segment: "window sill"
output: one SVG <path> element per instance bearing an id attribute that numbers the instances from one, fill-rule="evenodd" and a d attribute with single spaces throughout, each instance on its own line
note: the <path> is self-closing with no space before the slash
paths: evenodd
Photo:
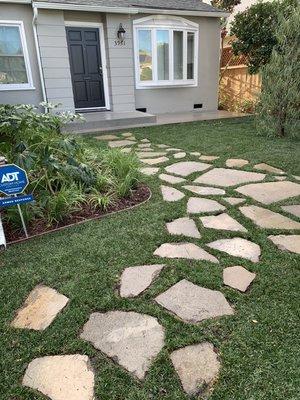
<path id="1" fill-rule="evenodd" d="M 10 85 L 0 84 L 0 92 L 3 91 L 21 91 L 34 90 L 37 89 L 33 86 L 23 85 L 25 86 L 17 85 Z"/>
<path id="2" fill-rule="evenodd" d="M 171 88 L 169 89 L 175 88 L 179 88 L 196 87 L 198 86 L 197 82 L 193 81 L 193 82 L 171 83 L 157 84 L 144 84 L 146 85 L 141 84 L 137 84 L 136 87 L 137 90 L 146 89 L 162 89 Z"/>

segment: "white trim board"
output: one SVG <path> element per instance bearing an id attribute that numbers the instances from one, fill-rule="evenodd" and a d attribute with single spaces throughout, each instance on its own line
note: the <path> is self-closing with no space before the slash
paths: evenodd
<path id="1" fill-rule="evenodd" d="M 96 107 L 92 109 L 103 109 L 110 110 L 110 104 L 109 87 L 107 69 L 107 61 L 105 44 L 104 35 L 104 28 L 103 23 L 99 22 L 94 22 L 74 21 L 65 21 L 65 27 L 76 27 L 87 28 L 91 27 L 99 29 L 100 47 L 101 61 L 102 65 L 103 79 L 104 90 L 105 100 L 105 107 Z M 87 108 L 90 110 L 93 108 Z"/>

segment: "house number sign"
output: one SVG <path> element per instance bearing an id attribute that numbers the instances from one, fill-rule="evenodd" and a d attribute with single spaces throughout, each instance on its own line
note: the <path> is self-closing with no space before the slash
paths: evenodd
<path id="1" fill-rule="evenodd" d="M 116 39 L 114 42 L 114 46 L 117 47 L 125 46 L 126 42 L 125 44 L 125 40 Z"/>

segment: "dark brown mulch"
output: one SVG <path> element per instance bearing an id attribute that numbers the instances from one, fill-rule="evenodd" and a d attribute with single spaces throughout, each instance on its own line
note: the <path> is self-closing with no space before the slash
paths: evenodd
<path id="1" fill-rule="evenodd" d="M 89 220 L 97 219 L 109 214 L 130 208 L 144 202 L 150 198 L 151 192 L 147 186 L 143 185 L 139 185 L 136 189 L 132 191 L 132 195 L 130 197 L 121 199 L 109 207 L 105 210 L 96 210 L 88 205 L 83 206 L 80 211 L 72 214 L 62 221 L 54 225 L 48 226 L 44 220 L 35 220 L 32 225 L 28 225 L 27 228 L 29 238 L 32 237 L 62 229 L 73 225 L 85 222 Z M 6 223 L 3 223 L 6 239 L 8 244 L 18 241 L 26 240 L 26 239 L 23 229 L 14 230 L 11 226 Z"/>

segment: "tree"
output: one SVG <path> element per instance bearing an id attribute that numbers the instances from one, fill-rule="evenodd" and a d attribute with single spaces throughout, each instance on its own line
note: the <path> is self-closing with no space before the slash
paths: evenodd
<path id="1" fill-rule="evenodd" d="M 300 49 L 299 45 L 300 41 L 300 5 L 286 16 L 285 15 L 280 18 L 280 24 L 275 35 L 277 46 L 273 49 L 269 64 L 265 65 L 262 69 L 262 90 L 257 109 L 258 113 L 257 118 L 257 127 L 259 132 L 269 135 L 275 135 L 281 137 L 288 135 L 300 137 Z"/>
<path id="2" fill-rule="evenodd" d="M 240 4 L 241 2 L 241 0 L 212 0 L 211 3 L 212 6 L 218 8 L 222 9 L 231 13 L 236 5 Z"/>
<path id="3" fill-rule="evenodd" d="M 278 43 L 275 32 L 278 25 L 278 19 L 280 14 L 288 15 L 297 6 L 298 0 L 278 0 L 272 2 L 258 3 L 253 5 L 242 12 L 236 15 L 231 27 L 230 34 L 235 35 L 237 40 L 232 44 L 234 55 L 246 55 L 248 62 L 248 69 L 251 74 L 257 73 L 261 67 L 269 62 L 274 47 Z"/>

